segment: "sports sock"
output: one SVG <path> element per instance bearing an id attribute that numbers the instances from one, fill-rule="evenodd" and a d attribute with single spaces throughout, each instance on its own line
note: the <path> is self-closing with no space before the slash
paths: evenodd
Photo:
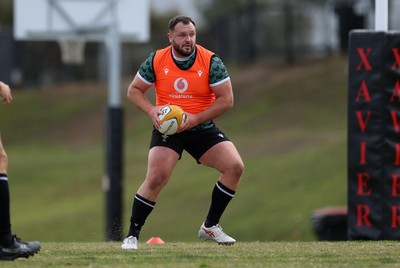
<path id="1" fill-rule="evenodd" d="M 235 191 L 231 190 L 225 186 L 219 181 L 217 181 L 212 193 L 211 203 L 207 217 L 205 223 L 205 227 L 209 228 L 210 227 L 219 223 L 220 218 L 222 215 L 225 209 L 235 194 Z"/>
<path id="2" fill-rule="evenodd" d="M 6 174 L 0 174 L 0 245 L 7 247 L 7 246 L 11 245 L 12 241 L 11 227 L 10 214 L 10 198 L 8 182 L 8 178 Z"/>
<path id="3" fill-rule="evenodd" d="M 151 213 L 156 203 L 152 201 L 148 200 L 137 194 L 136 194 L 134 198 L 132 209 L 132 215 L 130 221 L 130 226 L 129 231 L 127 236 L 133 236 L 139 239 L 139 237 L 140 231 L 150 213 Z"/>

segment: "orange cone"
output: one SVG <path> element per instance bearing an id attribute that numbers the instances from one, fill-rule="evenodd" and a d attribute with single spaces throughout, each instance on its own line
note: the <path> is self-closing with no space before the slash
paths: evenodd
<path id="1" fill-rule="evenodd" d="M 152 237 L 145 243 L 150 244 L 164 244 L 165 242 L 159 237 Z"/>

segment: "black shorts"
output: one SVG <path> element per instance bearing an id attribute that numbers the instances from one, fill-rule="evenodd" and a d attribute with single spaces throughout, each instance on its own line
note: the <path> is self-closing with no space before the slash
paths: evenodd
<path id="1" fill-rule="evenodd" d="M 221 142 L 225 141 L 229 141 L 229 138 L 220 130 L 213 124 L 211 128 L 196 130 L 189 130 L 185 131 L 172 135 L 164 135 L 154 128 L 152 134 L 150 148 L 157 146 L 167 147 L 173 150 L 178 153 L 181 159 L 183 150 L 186 150 L 198 163 L 201 156 L 208 150 L 215 145 Z"/>

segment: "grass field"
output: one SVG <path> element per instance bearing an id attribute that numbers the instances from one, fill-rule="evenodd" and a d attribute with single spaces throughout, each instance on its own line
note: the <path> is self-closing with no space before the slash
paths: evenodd
<path id="1" fill-rule="evenodd" d="M 237 194 L 223 216 L 221 223 L 226 232 L 242 242 L 296 241 L 311 242 L 316 240 L 311 227 L 310 216 L 314 209 L 329 206 L 342 206 L 347 204 L 346 150 L 347 96 L 346 58 L 334 57 L 288 66 L 270 66 L 266 65 L 230 67 L 235 93 L 235 107 L 216 121 L 235 143 L 241 153 L 246 166 L 242 182 Z M 44 89 L 14 90 L 14 102 L 8 106 L 0 105 L 1 132 L 10 160 L 9 180 L 11 192 L 13 231 L 24 239 L 35 239 L 45 242 L 43 256 L 63 246 L 58 242 L 104 242 L 104 194 L 102 183 L 105 168 L 104 145 L 104 126 L 107 97 L 107 86 L 86 82 L 61 85 Z M 167 186 L 160 196 L 155 209 L 148 219 L 142 233 L 143 241 L 153 236 L 159 236 L 165 240 L 191 243 L 197 240 L 197 231 L 207 212 L 211 191 L 218 176 L 216 172 L 197 164 L 185 153 Z M 126 79 L 122 84 L 122 106 L 124 110 L 124 219 L 124 234 L 128 225 L 132 199 L 145 174 L 151 121 L 127 102 L 125 91 L 130 81 Z M 107 244 L 92 244 L 98 247 L 109 248 Z"/>
<path id="2" fill-rule="evenodd" d="M 399 267 L 400 259 L 400 244 L 396 242 L 375 242 L 240 242 L 232 246 L 219 246 L 213 243 L 168 243 L 160 245 L 152 245 L 144 244 L 136 251 L 123 251 L 119 248 L 120 244 L 116 243 L 100 243 L 96 242 L 86 243 L 63 243 L 49 242 L 43 244 L 43 250 L 33 258 L 27 259 L 18 259 L 13 262 L 0 262 L 1 267 L 112 267 L 116 268 L 123 267 L 169 267 L 173 268 L 206 267 L 236 267 L 240 268 L 251 267 L 296 267 L 300 268 L 321 267 L 327 268 L 332 267 Z"/>

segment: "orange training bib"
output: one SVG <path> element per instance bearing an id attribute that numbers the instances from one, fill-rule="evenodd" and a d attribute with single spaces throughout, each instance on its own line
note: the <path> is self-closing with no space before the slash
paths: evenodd
<path id="1" fill-rule="evenodd" d="M 182 70 L 177 67 L 173 59 L 171 48 L 171 46 L 157 51 L 154 58 L 153 63 L 156 79 L 155 85 L 156 91 L 156 104 L 158 105 L 173 104 L 181 106 L 185 112 L 193 114 L 199 113 L 209 107 L 215 101 L 215 96 L 209 85 L 209 75 L 211 58 L 213 54 L 212 52 L 196 44 L 196 58 L 194 64 L 187 70 Z"/>

